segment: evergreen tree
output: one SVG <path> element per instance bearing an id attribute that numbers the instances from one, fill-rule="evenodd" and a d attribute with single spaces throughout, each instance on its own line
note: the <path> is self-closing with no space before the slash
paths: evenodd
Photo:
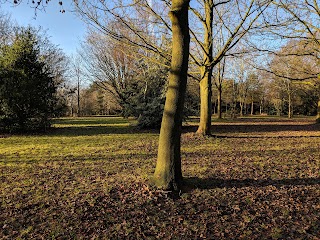
<path id="1" fill-rule="evenodd" d="M 16 34 L 13 43 L 2 47 L 0 61 L 0 128 L 5 131 L 14 132 L 44 130 L 50 126 L 50 117 L 52 116 L 56 102 L 55 94 L 56 88 L 50 68 L 45 62 L 41 60 L 39 40 L 32 28 L 19 29 Z"/>
<path id="2" fill-rule="evenodd" d="M 143 128 L 160 128 L 162 117 L 163 110 L 164 106 L 166 85 L 167 79 L 166 80 L 167 74 L 166 69 L 157 66 L 141 75 L 129 82 L 126 89 L 124 89 L 122 101 L 123 110 L 122 113 L 124 117 L 133 116 L 138 119 L 138 127 Z"/>

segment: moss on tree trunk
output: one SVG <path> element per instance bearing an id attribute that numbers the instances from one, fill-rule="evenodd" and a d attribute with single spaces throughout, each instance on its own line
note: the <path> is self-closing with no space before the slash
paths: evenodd
<path id="1" fill-rule="evenodd" d="M 159 138 L 159 142 L 157 162 L 155 172 L 153 178 L 153 183 L 159 188 L 169 190 L 177 190 L 181 187 L 182 181 L 181 159 L 180 148 L 180 143 L 182 122 L 183 108 L 187 82 L 187 77 L 189 50 L 189 44 L 190 40 L 188 22 L 188 12 L 189 0 L 172 0 L 172 7 L 170 12 L 170 16 L 172 24 L 172 53 L 171 68 L 169 74 L 169 85 L 166 95 L 166 99 Z"/>

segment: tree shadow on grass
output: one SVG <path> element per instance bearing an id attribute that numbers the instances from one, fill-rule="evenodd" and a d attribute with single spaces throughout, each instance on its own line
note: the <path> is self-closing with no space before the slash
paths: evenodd
<path id="1" fill-rule="evenodd" d="M 85 118 L 80 117 L 72 118 L 68 118 L 54 119 L 54 124 L 64 124 L 76 126 L 79 125 L 89 125 L 94 126 L 92 125 L 107 124 L 126 124 L 135 123 L 135 120 L 133 119 L 128 119 L 120 117 L 111 117 L 105 116 L 107 117 L 100 116 L 98 117 L 83 117 Z"/>
<path id="2" fill-rule="evenodd" d="M 11 164 L 33 164 L 43 162 L 41 163 L 46 163 L 51 164 L 49 163 L 66 162 L 70 163 L 77 162 L 100 162 L 103 164 L 112 164 L 116 167 L 123 165 L 133 165 L 138 164 L 137 160 L 141 161 L 142 158 L 145 161 L 156 158 L 156 153 L 134 153 L 107 155 L 95 155 L 87 154 L 72 156 L 74 155 L 55 156 L 51 157 L 51 156 L 44 158 L 25 157 L 14 159 L 10 159 L 0 158 L 0 163 Z"/>
<path id="3" fill-rule="evenodd" d="M 237 124 L 231 123 L 233 124 L 222 124 L 212 125 L 212 133 L 214 137 L 216 135 L 214 134 L 243 133 L 260 133 L 267 132 L 265 133 L 276 132 L 282 132 L 286 131 L 299 132 L 316 132 L 320 131 L 320 124 L 306 124 L 302 125 L 296 124 L 256 124 L 258 123 L 252 124 Z M 192 132 L 196 132 L 198 126 L 184 126 L 183 128 L 183 132 L 185 133 Z"/>
<path id="4" fill-rule="evenodd" d="M 132 118 L 127 119 L 122 117 L 112 116 L 100 116 L 98 117 L 88 117 L 70 118 L 66 118 L 54 119 L 53 123 L 54 125 L 47 133 L 52 136 L 89 136 L 105 134 L 128 134 L 157 133 L 159 130 L 140 129 L 137 125 L 137 121 Z"/>
<path id="5" fill-rule="evenodd" d="M 133 134 L 154 133 L 158 133 L 158 130 L 149 130 L 139 129 L 138 127 L 132 126 L 119 126 L 113 125 L 115 126 L 74 126 L 58 128 L 53 128 L 48 131 L 49 135 L 54 136 L 89 136 L 105 134 Z"/>
<path id="6" fill-rule="evenodd" d="M 205 178 L 192 177 L 184 179 L 185 186 L 189 189 L 204 189 L 227 188 L 235 188 L 254 187 L 258 188 L 262 187 L 273 186 L 279 188 L 285 186 L 305 186 L 320 185 L 320 178 L 303 178 L 281 179 L 277 180 L 269 179 L 233 179 L 209 178 Z"/>

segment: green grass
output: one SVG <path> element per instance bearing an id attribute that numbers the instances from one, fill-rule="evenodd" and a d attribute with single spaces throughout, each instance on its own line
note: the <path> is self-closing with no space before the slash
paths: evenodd
<path id="1" fill-rule="evenodd" d="M 214 137 L 200 137 L 194 133 L 197 123 L 194 119 L 185 125 L 182 137 L 182 150 L 183 172 L 187 184 L 183 192 L 176 194 L 156 190 L 148 185 L 148 179 L 155 168 L 158 139 L 158 131 L 143 131 L 136 129 L 134 120 L 115 117 L 96 117 L 94 118 L 63 118 L 55 121 L 55 128 L 46 134 L 36 135 L 3 135 L 0 139 L 0 239 L 45 239 L 132 238 L 136 239 L 161 238 L 188 239 L 192 238 L 241 239 L 319 239 L 320 232 L 320 127 L 309 118 L 302 118 L 290 120 L 276 118 L 228 119 L 213 122 Z"/>

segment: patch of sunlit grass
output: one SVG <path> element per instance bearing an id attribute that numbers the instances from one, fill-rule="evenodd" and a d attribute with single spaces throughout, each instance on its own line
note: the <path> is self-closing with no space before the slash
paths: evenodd
<path id="1" fill-rule="evenodd" d="M 177 201 L 170 200 L 165 193 L 151 191 L 147 183 L 155 168 L 158 140 L 158 133 L 154 131 L 143 131 L 135 128 L 134 120 L 115 117 L 94 118 L 65 118 L 56 120 L 54 129 L 47 134 L 10 136 L 0 139 L 0 230 L 0 238 L 97 238 L 128 238 L 128 234 L 134 238 L 142 238 L 147 231 L 156 238 L 177 238 L 184 236 L 189 239 L 199 236 L 221 239 L 247 239 L 280 238 L 288 235 L 292 239 L 313 236 L 319 231 L 316 212 L 320 197 L 319 183 L 320 173 L 320 132 L 319 125 L 313 125 L 308 118 L 290 121 L 273 118 L 225 120 L 213 122 L 213 136 L 202 137 L 190 131 L 182 134 L 182 162 L 183 174 L 187 182 L 191 182 L 191 189 L 183 193 Z M 198 122 L 195 117 L 190 125 L 193 131 Z M 170 228 L 176 232 L 166 231 Z M 294 226 L 296 232 L 291 232 Z"/>

